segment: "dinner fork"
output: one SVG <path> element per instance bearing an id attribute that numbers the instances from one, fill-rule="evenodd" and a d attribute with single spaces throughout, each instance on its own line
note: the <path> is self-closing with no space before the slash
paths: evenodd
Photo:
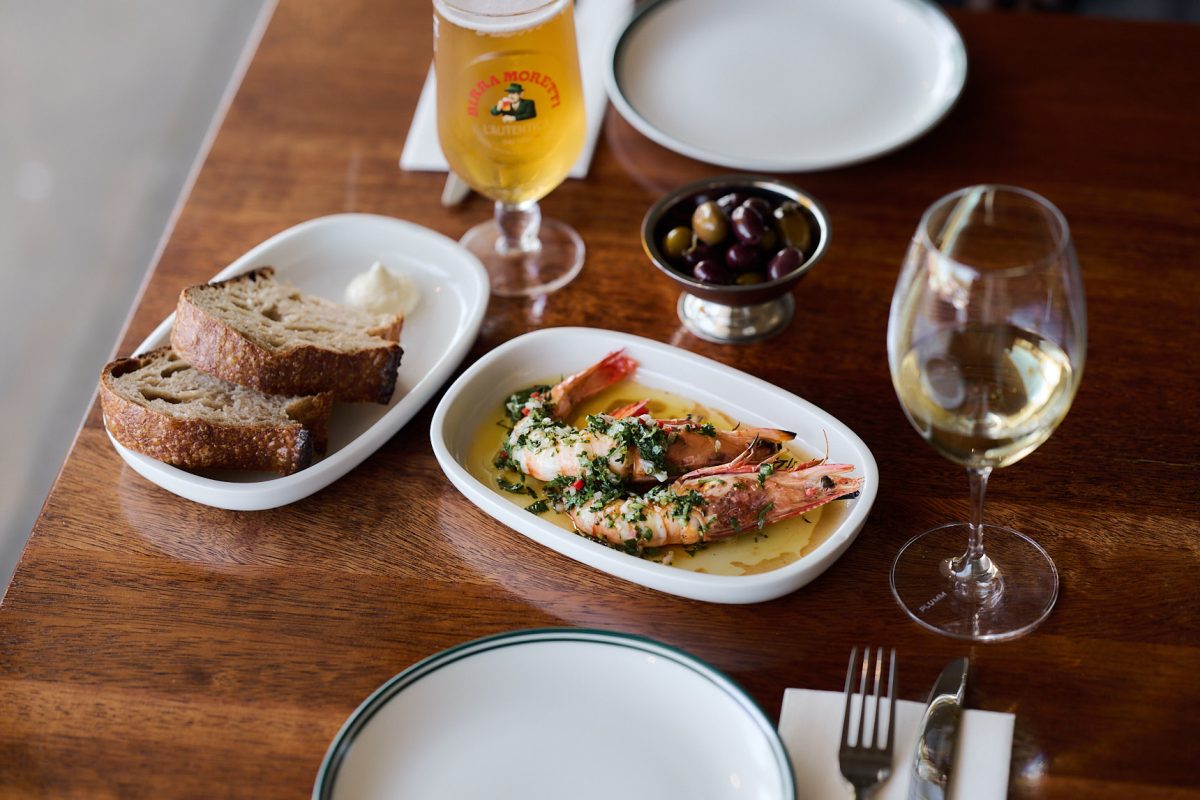
<path id="1" fill-rule="evenodd" d="M 868 797 L 871 790 L 890 776 L 894 741 L 895 717 L 895 684 L 896 660 L 894 647 L 890 652 L 890 660 L 887 683 L 888 708 L 886 718 L 881 715 L 882 697 L 880 693 L 883 664 L 883 648 L 876 648 L 872 698 L 867 697 L 868 679 L 871 672 L 871 648 L 863 648 L 861 663 L 858 658 L 858 649 L 854 648 L 850 655 L 845 684 L 845 706 L 839 753 L 839 763 L 842 774 L 854 787 L 855 797 L 861 800 Z M 852 729 L 857 735 L 855 744 L 851 739 L 855 672 L 859 673 L 858 694 L 861 698 L 858 710 L 858 725 Z M 870 699 L 874 700 L 874 714 L 868 717 L 867 708 Z"/>

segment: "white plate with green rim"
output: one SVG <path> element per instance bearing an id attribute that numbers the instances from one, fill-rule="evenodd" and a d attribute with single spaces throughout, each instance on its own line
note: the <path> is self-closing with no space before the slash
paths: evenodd
<path id="1" fill-rule="evenodd" d="M 615 41 L 605 78 L 610 97 L 618 112 L 641 133 L 664 147 L 693 158 L 734 169 L 779 172 L 811 171 L 844 166 L 882 155 L 915 140 L 940 122 L 958 99 L 967 78 L 967 57 L 962 38 L 946 15 L 930 1 L 912 0 L 656 0 L 644 6 Z"/>
<path id="2" fill-rule="evenodd" d="M 795 789 L 790 760 L 774 726 L 745 691 L 721 672 L 682 651 L 647 638 L 595 630 L 547 629 L 514 632 L 469 642 L 434 655 L 399 673 L 374 692 L 347 720 L 329 747 L 314 784 L 312 800 L 375 800 L 383 798 L 413 798 L 513 800 L 661 800 L 668 797 L 695 800 L 794 800 Z"/>

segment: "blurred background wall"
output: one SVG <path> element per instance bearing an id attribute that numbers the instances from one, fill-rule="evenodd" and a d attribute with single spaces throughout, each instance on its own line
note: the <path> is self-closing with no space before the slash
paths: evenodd
<path id="1" fill-rule="evenodd" d="M 231 82 L 238 76 L 240 57 L 257 36 L 257 22 L 270 11 L 270 0 L 0 0 L 0 590 L 5 587 L 39 510 L 94 393 L 99 368 L 109 359 L 132 303 Z"/>
<path id="2" fill-rule="evenodd" d="M 196 163 L 203 158 L 207 136 L 229 91 L 236 88 L 244 55 L 252 51 L 275 0 L 0 0 L 0 591 L 6 586 L 29 532 L 94 393 L 98 370 L 112 355 L 123 324 Z M 942 0 L 961 9 L 1007 9 L 1200 21 L 1200 0 Z"/>

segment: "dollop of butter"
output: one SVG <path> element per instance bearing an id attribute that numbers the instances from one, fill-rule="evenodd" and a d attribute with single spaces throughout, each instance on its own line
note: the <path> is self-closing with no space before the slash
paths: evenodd
<path id="1" fill-rule="evenodd" d="M 395 273 L 377 260 L 367 271 L 354 277 L 347 286 L 344 295 L 345 302 L 349 305 L 375 313 L 382 313 L 410 315 L 419 302 L 420 294 L 414 282 L 408 277 Z"/>

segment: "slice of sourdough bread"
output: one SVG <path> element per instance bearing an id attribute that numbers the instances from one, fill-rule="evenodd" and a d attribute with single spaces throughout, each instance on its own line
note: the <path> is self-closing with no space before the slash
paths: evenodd
<path id="1" fill-rule="evenodd" d="M 310 396 L 267 395 L 256 390 L 229 383 L 197 370 L 166 347 L 137 356 L 113 361 L 102 369 L 99 392 L 106 425 L 116 440 L 128 448 L 176 466 L 191 468 L 214 467 L 261 470 L 290 474 L 311 465 L 315 453 L 326 451 L 327 427 L 334 399 L 327 393 Z"/>
<path id="2" fill-rule="evenodd" d="M 330 391 L 337 400 L 387 403 L 393 394 L 402 351 L 398 344 L 403 317 L 365 312 L 306 295 L 275 279 L 272 267 L 262 267 L 232 279 L 186 288 L 180 295 L 170 342 L 176 352 L 195 367 L 225 380 L 273 394 L 299 395 Z"/>

